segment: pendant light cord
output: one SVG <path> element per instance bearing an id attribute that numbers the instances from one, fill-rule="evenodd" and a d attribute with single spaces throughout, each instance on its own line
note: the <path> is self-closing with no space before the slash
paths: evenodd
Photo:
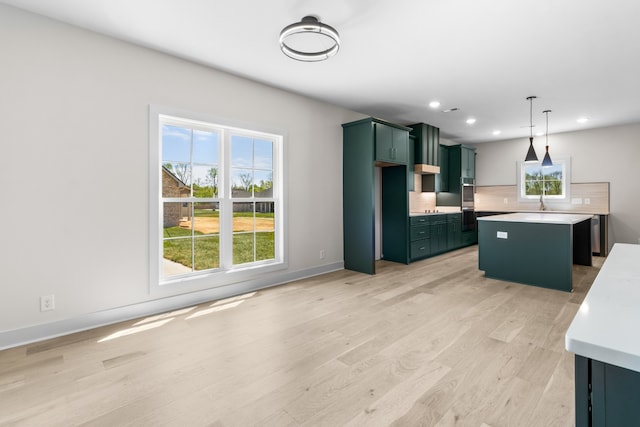
<path id="1" fill-rule="evenodd" d="M 546 146 L 548 146 L 548 114 L 553 111 L 551 110 L 544 110 L 543 113 L 545 114 L 546 118 L 546 125 L 545 138 Z"/>
<path id="2" fill-rule="evenodd" d="M 532 107 L 533 97 L 529 97 L 530 103 L 530 138 L 533 138 L 533 131 L 532 114 Z"/>

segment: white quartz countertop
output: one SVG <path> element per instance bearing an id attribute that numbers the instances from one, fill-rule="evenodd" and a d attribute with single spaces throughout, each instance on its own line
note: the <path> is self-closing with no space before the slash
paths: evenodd
<path id="1" fill-rule="evenodd" d="M 581 214 L 547 213 L 539 212 L 537 213 L 517 213 L 497 215 L 482 217 L 477 217 L 478 221 L 519 222 L 524 223 L 575 224 L 592 218 L 592 215 Z"/>
<path id="2" fill-rule="evenodd" d="M 640 372 L 640 244 L 615 244 L 567 331 L 565 338 L 565 345 L 567 350 L 576 354 L 610 364 Z"/>

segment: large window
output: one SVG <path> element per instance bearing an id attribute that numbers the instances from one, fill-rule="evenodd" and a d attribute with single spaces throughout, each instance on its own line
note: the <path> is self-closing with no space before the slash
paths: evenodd
<path id="1" fill-rule="evenodd" d="M 152 195 L 157 188 L 156 196 L 151 196 L 152 241 L 151 260 L 152 283 L 162 284 L 215 277 L 225 273 L 226 281 L 219 284 L 227 284 L 229 273 L 250 270 L 254 272 L 283 263 L 282 177 L 282 135 L 229 126 L 211 121 L 196 120 L 188 115 L 168 115 L 151 108 L 151 163 Z"/>
<path id="2" fill-rule="evenodd" d="M 520 199 L 540 199 L 541 197 L 545 199 L 565 199 L 569 197 L 568 193 L 570 172 L 569 163 L 569 159 L 553 159 L 553 166 L 542 166 L 540 162 L 533 163 L 523 162 L 519 162 L 519 177 L 518 182 Z"/>

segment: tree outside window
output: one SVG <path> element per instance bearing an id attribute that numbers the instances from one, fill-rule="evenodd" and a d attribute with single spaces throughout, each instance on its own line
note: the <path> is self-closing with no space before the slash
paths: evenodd
<path id="1" fill-rule="evenodd" d="M 543 167 L 540 163 L 520 163 L 519 186 L 519 195 L 521 199 L 537 199 L 541 197 L 552 199 L 564 199 L 568 197 L 567 191 L 569 174 L 568 169 L 569 162 L 568 159 L 557 159 L 552 166 L 547 166 Z"/>

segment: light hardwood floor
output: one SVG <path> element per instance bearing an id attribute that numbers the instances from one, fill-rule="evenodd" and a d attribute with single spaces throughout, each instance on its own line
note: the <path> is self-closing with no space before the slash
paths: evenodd
<path id="1" fill-rule="evenodd" d="M 477 269 L 477 247 L 470 247 L 406 266 L 380 261 L 375 277 L 343 270 L 242 296 L 148 318 L 123 323 L 0 352 L 0 425 L 35 426 L 369 426 L 572 426 L 574 422 L 573 355 L 564 351 L 564 334 L 604 260 L 594 257 L 594 267 L 574 266 L 574 294 L 488 279 Z"/>

